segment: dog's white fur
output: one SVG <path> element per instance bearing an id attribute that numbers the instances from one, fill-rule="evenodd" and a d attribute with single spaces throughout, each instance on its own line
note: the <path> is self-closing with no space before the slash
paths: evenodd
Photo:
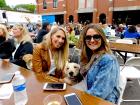
<path id="1" fill-rule="evenodd" d="M 63 79 L 64 81 L 65 82 L 70 85 L 74 85 L 74 84 L 78 83 L 79 80 L 76 79 L 81 79 L 77 77 L 80 73 L 80 65 L 76 63 L 72 63 L 74 62 L 70 63 L 67 63 L 64 71 L 65 74 L 65 78 Z"/>
<path id="2" fill-rule="evenodd" d="M 71 77 L 70 73 L 73 73 L 73 76 L 77 76 L 77 74 L 78 74 L 80 69 L 80 65 L 76 63 L 67 63 L 65 70 L 66 71 L 64 71 L 68 78 L 69 77 L 70 78 Z"/>

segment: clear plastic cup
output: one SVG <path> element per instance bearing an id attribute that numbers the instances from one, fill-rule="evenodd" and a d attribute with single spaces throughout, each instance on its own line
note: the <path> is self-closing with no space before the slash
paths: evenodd
<path id="1" fill-rule="evenodd" d="M 1 99 L 0 101 L 0 105 L 3 105 Z"/>
<path id="2" fill-rule="evenodd" d="M 47 96 L 46 96 L 43 101 L 43 105 L 62 105 L 62 103 L 63 99 L 61 95 L 55 94 L 51 94 Z"/>

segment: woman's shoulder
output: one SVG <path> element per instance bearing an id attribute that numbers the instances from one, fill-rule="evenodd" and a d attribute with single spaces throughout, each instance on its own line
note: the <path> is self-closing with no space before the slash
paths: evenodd
<path id="1" fill-rule="evenodd" d="M 104 65 L 117 66 L 119 65 L 117 58 L 112 54 L 106 54 L 102 55 L 102 57 L 100 59 L 98 64 L 100 65 Z"/>
<path id="2" fill-rule="evenodd" d="M 116 60 L 116 57 L 112 54 L 106 53 L 101 56 L 101 60 L 106 61 L 106 60 L 109 61 Z"/>
<path id="3" fill-rule="evenodd" d="M 34 45 L 34 48 L 40 50 L 48 50 L 46 47 L 46 45 L 45 47 L 43 43 L 38 43 Z"/>
<path id="4" fill-rule="evenodd" d="M 33 43 L 29 41 L 23 41 L 19 44 L 21 44 L 25 46 L 33 46 Z"/>
<path id="5" fill-rule="evenodd" d="M 38 49 L 42 49 L 43 47 L 41 43 L 36 43 L 35 45 L 34 43 L 34 48 Z"/>
<path id="6" fill-rule="evenodd" d="M 14 46 L 14 40 L 10 39 L 8 39 L 4 41 L 1 45 L 8 46 Z"/>

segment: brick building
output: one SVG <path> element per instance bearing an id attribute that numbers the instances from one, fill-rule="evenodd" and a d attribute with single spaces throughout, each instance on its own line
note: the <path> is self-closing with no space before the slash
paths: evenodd
<path id="1" fill-rule="evenodd" d="M 55 21 L 60 23 L 61 24 L 71 22 L 78 22 L 82 23 L 86 21 L 87 20 L 94 23 L 105 22 L 110 24 L 115 23 L 120 23 L 135 24 L 140 23 L 140 4 L 140 0 L 36 0 L 37 2 L 37 13 L 41 14 L 42 16 L 43 21 Z"/>

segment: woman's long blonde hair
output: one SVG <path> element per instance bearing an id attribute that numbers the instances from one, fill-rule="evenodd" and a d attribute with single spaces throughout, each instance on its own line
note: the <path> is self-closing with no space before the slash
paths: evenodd
<path id="1" fill-rule="evenodd" d="M 16 28 L 21 30 L 22 32 L 22 39 L 19 41 L 24 43 L 27 42 L 32 42 L 32 39 L 30 35 L 29 36 L 29 32 L 28 32 L 26 27 L 24 26 L 22 25 L 24 24 L 17 24 L 12 28 Z"/>
<path id="2" fill-rule="evenodd" d="M 7 38 L 5 39 L 7 40 L 9 38 L 8 31 L 6 26 L 2 24 L 0 24 L 0 29 L 2 29 L 3 33 L 3 37 Z"/>
<path id="3" fill-rule="evenodd" d="M 101 34 L 101 45 L 99 49 L 94 53 L 94 55 L 99 54 L 99 55 L 105 53 L 110 53 L 111 54 L 112 53 L 109 46 L 109 43 L 107 42 L 105 34 L 101 26 L 96 24 L 89 24 L 89 26 L 88 24 L 84 30 L 83 29 L 82 36 L 82 45 L 81 60 L 82 64 L 86 65 L 88 62 L 89 64 L 89 62 L 91 58 L 93 54 L 93 53 L 87 46 L 85 40 L 86 34 L 89 28 L 90 29 L 94 29 L 100 36 Z M 92 62 L 90 62 L 90 63 L 94 63 Z"/>
<path id="4" fill-rule="evenodd" d="M 65 36 L 65 40 L 64 45 L 60 48 L 57 49 L 54 55 L 54 59 L 57 70 L 63 70 L 67 61 L 68 61 L 69 47 L 69 46 L 66 30 L 63 28 L 58 26 L 54 26 L 47 35 L 45 35 L 42 43 L 45 44 L 43 45 L 50 49 L 52 45 L 52 40 L 51 39 L 52 35 L 56 33 L 57 31 L 62 30 L 63 31 Z"/>

